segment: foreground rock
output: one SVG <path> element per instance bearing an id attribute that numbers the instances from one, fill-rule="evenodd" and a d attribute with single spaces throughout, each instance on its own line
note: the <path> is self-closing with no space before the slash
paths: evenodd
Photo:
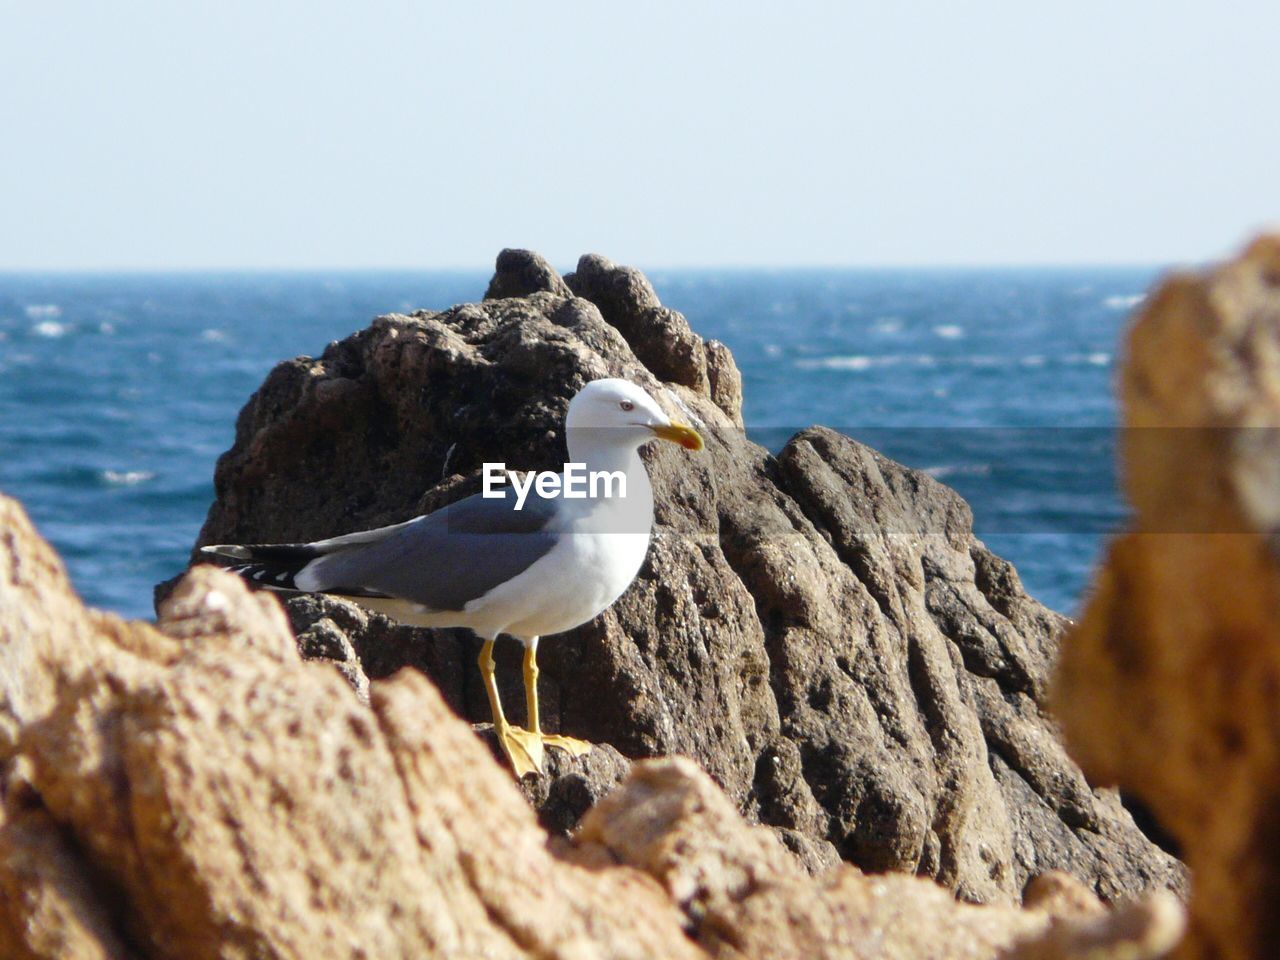
<path id="1" fill-rule="evenodd" d="M 1273 956 L 1279 931 L 1276 899 L 1280 868 L 1280 565 L 1276 539 L 1280 514 L 1280 236 L 1256 242 L 1240 259 L 1208 274 L 1171 279 L 1151 298 L 1129 336 L 1121 384 L 1125 486 L 1135 511 L 1134 531 L 1112 543 L 1083 618 L 1065 646 L 1055 696 L 1073 750 L 1093 775 L 1138 795 L 1180 845 L 1195 877 L 1191 935 L 1180 956 L 1237 958 Z"/>
<path id="2" fill-rule="evenodd" d="M 743 437 L 741 379 L 726 348 L 697 338 L 681 315 L 663 307 L 642 274 L 589 256 L 564 280 L 531 253 L 505 251 L 486 301 L 435 313 L 383 317 L 322 354 L 279 364 L 240 414 L 234 446 L 217 465 L 217 495 L 199 542 L 308 540 L 405 519 L 477 489 L 480 464 L 498 459 L 520 469 L 559 469 L 564 458 L 559 425 L 569 398 L 588 379 L 622 375 L 644 385 L 683 418 L 695 418 L 709 440 L 703 456 L 655 449 L 649 462 L 658 504 L 656 534 L 647 564 L 627 594 L 598 620 L 543 644 L 541 685 L 547 726 L 607 745 L 634 759 L 682 753 L 697 759 L 748 819 L 768 825 L 815 871 L 840 857 L 871 871 L 899 870 L 932 877 L 966 900 L 1014 902 L 1031 876 L 1053 869 L 1069 871 L 1108 900 L 1183 882 L 1179 864 L 1143 836 L 1115 794 L 1095 790 L 1065 753 L 1044 710 L 1045 681 L 1064 620 L 1025 595 L 1014 570 L 973 538 L 970 509 L 955 492 L 833 431 L 817 428 L 797 434 L 776 457 Z M 466 631 L 415 631 L 361 613 L 337 601 L 301 597 L 288 605 L 305 650 L 332 653 L 356 683 L 414 665 L 433 679 L 450 707 L 475 723 L 490 718 L 474 663 L 477 641 Z M 499 672 L 508 704 L 521 704 L 517 650 L 499 648 Z M 608 773 L 590 780 L 595 796 L 607 788 Z"/>
<path id="3" fill-rule="evenodd" d="M 187 575 L 166 600 L 157 628 L 84 609 L 71 591 L 60 563 L 15 503 L 0 496 L 0 956 L 2 960 L 324 958 L 837 958 L 1154 957 L 1178 936 L 1181 908 L 1168 894 L 1110 914 L 1076 881 L 1050 875 L 1033 886 L 1034 909 L 963 905 L 928 880 L 901 876 L 873 878 L 845 865 L 814 881 L 785 851 L 773 833 L 746 825 L 725 795 L 689 760 L 639 763 L 620 787 L 586 816 L 577 844 L 550 843 L 508 774 L 422 675 L 410 670 L 371 685 L 367 702 L 328 664 L 303 662 L 275 600 L 251 593 L 232 575 L 202 567 Z"/>

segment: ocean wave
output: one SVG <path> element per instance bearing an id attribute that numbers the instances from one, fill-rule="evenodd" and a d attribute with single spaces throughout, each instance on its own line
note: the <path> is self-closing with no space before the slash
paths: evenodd
<path id="1" fill-rule="evenodd" d="M 874 366 L 883 366 L 893 358 L 860 356 L 834 356 L 807 360 L 798 360 L 795 365 L 802 369 L 854 370 L 858 371 L 870 369 Z"/>
<path id="2" fill-rule="evenodd" d="M 1085 364 L 1095 366 L 1106 366 L 1110 364 L 1112 358 L 1110 353 L 1098 351 L 1085 354 L 1071 354 L 1065 355 L 1061 360 L 1069 365 L 1078 365 Z"/>
<path id="3" fill-rule="evenodd" d="M 1126 310 L 1131 308 L 1142 302 L 1145 298 L 1145 294 L 1133 294 L 1131 295 L 1115 295 L 1104 297 L 1103 304 L 1108 308 L 1118 310 Z"/>
<path id="4" fill-rule="evenodd" d="M 944 464 L 922 468 L 922 472 L 934 478 L 940 480 L 955 476 L 985 476 L 991 474 L 992 464 Z"/>
<path id="5" fill-rule="evenodd" d="M 46 320 L 36 324 L 31 327 L 31 332 L 36 335 L 47 338 L 58 338 L 63 336 L 72 329 L 67 325 L 54 320 Z"/>
<path id="6" fill-rule="evenodd" d="M 227 335 L 224 330 L 210 328 L 202 330 L 200 336 L 203 341 L 210 342 L 223 342 L 227 340 Z"/>
<path id="7" fill-rule="evenodd" d="M 140 470 L 126 471 L 104 470 L 99 475 L 100 479 L 110 485 L 117 486 L 134 486 L 154 479 L 156 475 L 153 471 Z"/>
<path id="8" fill-rule="evenodd" d="M 934 334 L 945 339 L 957 339 L 964 336 L 965 331 L 962 326 L 953 324 L 933 326 Z"/>
<path id="9" fill-rule="evenodd" d="M 25 314 L 30 319 L 54 319 L 62 316 L 62 308 L 56 304 L 32 304 L 25 307 Z"/>
<path id="10" fill-rule="evenodd" d="M 800 369 L 848 371 L 864 371 L 895 366 L 996 368 L 1017 366 L 1038 368 L 1050 365 L 1067 366 L 1107 366 L 1112 362 L 1111 354 L 1104 352 L 1066 354 L 1058 357 L 1034 354 L 1022 356 L 1002 356 L 991 354 L 970 354 L 955 356 L 926 354 L 840 355 L 795 360 L 793 365 Z"/>

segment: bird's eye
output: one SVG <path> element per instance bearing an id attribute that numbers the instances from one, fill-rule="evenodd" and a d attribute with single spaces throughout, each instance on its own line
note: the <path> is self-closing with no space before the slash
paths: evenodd
<path id="1" fill-rule="evenodd" d="M 635 404 L 629 400 L 623 400 L 618 404 L 623 411 L 629 412 L 634 410 Z"/>

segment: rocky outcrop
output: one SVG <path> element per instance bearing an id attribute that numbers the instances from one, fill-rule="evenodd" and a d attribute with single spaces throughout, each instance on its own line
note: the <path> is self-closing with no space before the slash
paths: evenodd
<path id="1" fill-rule="evenodd" d="M 589 256 L 564 281 L 532 253 L 504 251 L 487 300 L 436 313 L 385 316 L 315 358 L 280 363 L 240 414 L 234 446 L 217 464 L 216 495 L 200 543 L 306 540 L 402 520 L 477 489 L 480 464 L 498 460 L 520 469 L 558 469 L 565 458 L 559 428 L 568 399 L 591 378 L 622 375 L 645 386 L 674 413 L 697 422 L 709 442 L 701 457 L 673 449 L 651 450 L 649 464 L 658 503 L 654 545 L 638 579 L 613 608 L 583 628 L 545 642 L 540 655 L 545 725 L 612 747 L 631 760 L 681 754 L 695 758 L 748 819 L 768 826 L 815 871 L 840 857 L 871 871 L 903 871 L 933 878 L 968 901 L 1013 902 L 1031 877 L 1052 869 L 1069 871 L 1108 900 L 1183 882 L 1180 865 L 1143 835 L 1115 794 L 1093 788 L 1065 753 L 1045 712 L 1045 681 L 1064 620 L 1026 596 L 1013 569 L 974 540 L 969 508 L 955 492 L 828 429 L 808 429 L 775 456 L 743 437 L 740 377 L 726 348 L 698 339 L 682 316 L 662 306 L 641 273 Z M 421 631 L 400 627 L 332 600 L 303 597 L 288 604 L 304 650 L 335 656 L 356 683 L 414 665 L 431 678 L 452 710 L 477 723 L 489 718 L 474 662 L 477 641 L 465 631 Z M 575 783 L 536 786 L 531 793 L 596 800 L 621 773 L 605 763 L 593 771 L 564 771 Z M 518 651 L 499 648 L 499 672 L 506 702 L 520 704 Z M 574 811 L 562 806 L 547 822 L 562 824 Z"/>
<path id="2" fill-rule="evenodd" d="M 585 817 L 575 842 L 549 841 L 509 775 L 421 673 L 409 670 L 371 684 L 367 702 L 332 665 L 302 660 L 274 598 L 251 594 L 238 578 L 203 566 L 192 571 L 171 592 L 154 627 L 87 610 L 73 594 L 60 563 L 15 503 L 0 496 L 0 916 L 0 960 L 234 960 L 238 958 L 654 958 L 838 958 L 1155 957 L 1179 936 L 1181 908 L 1168 894 L 1109 914 L 1078 882 L 1062 877 L 1038 880 L 1032 908 L 962 905 L 929 880 L 904 876 L 869 877 L 846 865 L 813 880 L 786 852 L 773 832 L 745 824 L 723 792 L 688 759 L 645 761 Z"/>
<path id="3" fill-rule="evenodd" d="M 1178 956 L 1227 959 L 1272 956 L 1280 929 L 1275 893 L 1280 881 L 1280 576 L 1276 535 L 1280 522 L 1280 235 L 1259 239 L 1238 259 L 1208 273 L 1171 278 L 1149 300 L 1129 333 L 1120 385 L 1125 429 L 1122 438 L 1124 485 L 1134 509 L 1133 530 L 1111 543 L 1082 618 L 1064 646 L 1054 698 L 1073 750 L 1093 777 L 1118 784 L 1141 801 L 1179 844 L 1195 877 L 1191 935 Z"/>

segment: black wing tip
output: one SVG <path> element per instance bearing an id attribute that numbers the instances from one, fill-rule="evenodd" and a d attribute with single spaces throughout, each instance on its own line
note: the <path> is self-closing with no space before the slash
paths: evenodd
<path id="1" fill-rule="evenodd" d="M 287 590 L 297 590 L 294 580 L 297 571 L 291 570 L 268 564 L 254 563 L 230 566 L 225 569 L 239 576 L 252 585 L 270 589 Z"/>
<path id="2" fill-rule="evenodd" d="M 274 544 L 223 544 L 203 546 L 198 550 L 202 556 L 215 556 L 248 561 L 260 561 L 284 564 L 302 564 L 321 555 L 323 551 L 312 544 L 288 543 Z"/>
<path id="3" fill-rule="evenodd" d="M 201 557 L 219 561 L 222 568 L 237 575 L 254 587 L 296 592 L 295 578 L 320 551 L 308 544 L 214 544 L 199 548 L 198 552 Z"/>
<path id="4" fill-rule="evenodd" d="M 199 548 L 200 555 L 208 557 L 222 557 L 245 560 L 252 559 L 253 555 L 252 548 L 241 545 L 229 545 L 219 544 L 203 546 Z"/>

